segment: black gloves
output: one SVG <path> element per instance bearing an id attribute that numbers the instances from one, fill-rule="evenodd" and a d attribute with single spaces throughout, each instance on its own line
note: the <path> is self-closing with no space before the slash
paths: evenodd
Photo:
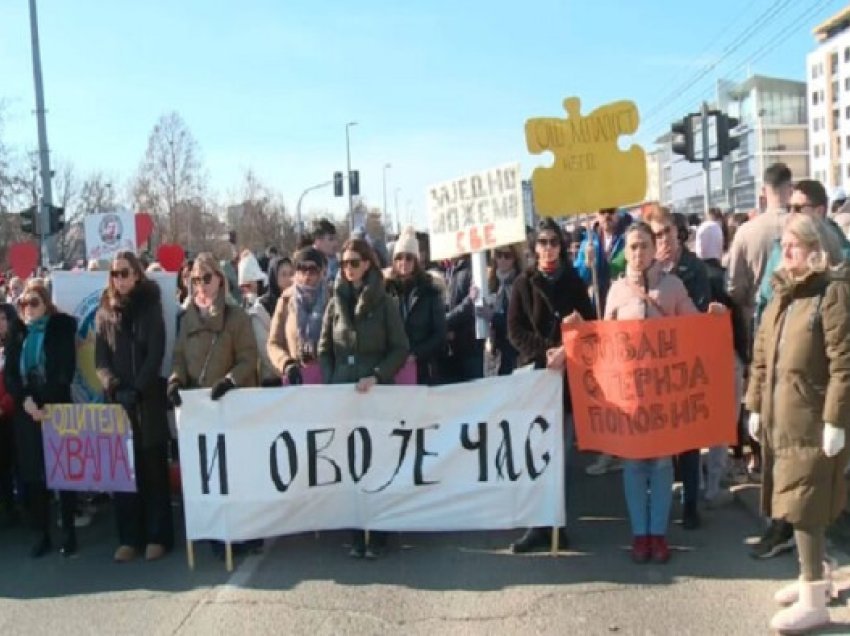
<path id="1" fill-rule="evenodd" d="M 290 386 L 291 385 L 299 385 L 303 384 L 303 379 L 300 368 L 298 364 L 290 364 L 285 370 L 285 376 Z"/>
<path id="2" fill-rule="evenodd" d="M 179 393 L 179 389 L 183 387 L 177 382 L 173 382 L 168 385 L 167 392 L 167 397 L 170 403 L 173 407 L 177 408 L 182 406 L 182 400 Z"/>
<path id="3" fill-rule="evenodd" d="M 229 377 L 225 377 L 214 384 L 211 390 L 210 396 L 213 401 L 217 400 L 224 396 L 229 391 L 235 388 L 235 385 Z"/>

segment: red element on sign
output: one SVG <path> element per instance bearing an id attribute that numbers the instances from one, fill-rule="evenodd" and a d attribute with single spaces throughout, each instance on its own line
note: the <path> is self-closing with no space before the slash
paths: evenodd
<path id="1" fill-rule="evenodd" d="M 457 251 L 461 253 L 474 253 L 479 252 L 496 247 L 495 226 L 491 223 L 483 226 L 472 226 L 471 228 L 457 232 L 456 237 L 456 243 Z"/>
<path id="2" fill-rule="evenodd" d="M 30 277 L 33 273 L 39 261 L 39 247 L 33 242 L 20 242 L 10 246 L 8 254 L 8 260 L 15 275 L 23 279 Z"/>
<path id="3" fill-rule="evenodd" d="M 136 244 L 139 249 L 148 242 L 153 231 L 153 220 L 148 213 L 137 213 L 135 216 Z"/>
<path id="4" fill-rule="evenodd" d="M 179 245 L 175 244 L 162 244 L 157 251 L 157 260 L 166 272 L 179 272 L 185 257 L 184 249 Z"/>

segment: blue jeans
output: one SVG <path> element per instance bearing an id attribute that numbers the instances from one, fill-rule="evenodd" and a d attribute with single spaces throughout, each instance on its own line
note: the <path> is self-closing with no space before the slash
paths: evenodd
<path id="1" fill-rule="evenodd" d="M 672 501 L 673 467 L 670 457 L 643 460 L 623 460 L 623 476 L 625 496 L 631 524 L 633 536 L 666 536 L 667 532 Z"/>

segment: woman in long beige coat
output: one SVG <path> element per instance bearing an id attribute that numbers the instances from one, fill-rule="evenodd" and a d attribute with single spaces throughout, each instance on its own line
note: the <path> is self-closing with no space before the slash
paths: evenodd
<path id="1" fill-rule="evenodd" d="M 750 430 L 761 438 L 764 456 L 763 511 L 768 518 L 783 519 L 794 526 L 801 568 L 800 581 L 781 589 L 775 597 L 781 604 L 794 603 L 774 616 L 770 626 L 778 631 L 810 629 L 829 622 L 826 600 L 830 590 L 829 581 L 825 580 L 824 559 L 825 528 L 842 510 L 846 498 L 843 474 L 848 458 L 844 432 L 850 420 L 850 275 L 847 269 L 830 266 L 841 262 L 840 250 L 833 243 L 823 222 L 803 214 L 792 215 L 782 235 L 782 264 L 774 275 L 775 296 L 765 311 L 757 336 L 747 401 L 751 414 Z"/>

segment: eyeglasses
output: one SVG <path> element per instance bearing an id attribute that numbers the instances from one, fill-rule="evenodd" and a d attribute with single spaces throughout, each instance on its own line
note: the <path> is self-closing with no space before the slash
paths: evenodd
<path id="1" fill-rule="evenodd" d="M 788 204 L 788 211 L 794 213 L 799 213 L 803 212 L 807 208 L 811 208 L 815 207 L 811 204 L 808 203 L 804 204 Z"/>
<path id="2" fill-rule="evenodd" d="M 109 275 L 113 278 L 129 279 L 131 273 L 130 269 L 123 268 L 118 270 L 111 270 Z"/>
<path id="3" fill-rule="evenodd" d="M 359 258 L 354 258 L 350 259 L 344 259 L 340 261 L 341 268 L 351 268 L 356 269 L 360 267 L 363 261 Z"/>
<path id="4" fill-rule="evenodd" d="M 212 282 L 213 278 L 213 273 L 208 272 L 198 277 L 192 276 L 190 282 L 194 285 L 202 285 L 200 284 L 208 285 Z"/>
<path id="5" fill-rule="evenodd" d="M 18 303 L 21 308 L 28 306 L 33 309 L 39 308 L 42 304 L 41 299 L 37 296 L 31 296 L 31 297 L 19 299 Z"/>
<path id="6" fill-rule="evenodd" d="M 661 230 L 652 233 L 655 238 L 659 239 L 663 238 L 671 233 L 673 226 L 668 225 Z"/>
<path id="7" fill-rule="evenodd" d="M 319 272 L 319 268 L 313 264 L 296 264 L 296 272 L 301 272 L 307 274 L 316 274 Z"/>
<path id="8" fill-rule="evenodd" d="M 546 246 L 551 247 L 556 247 L 560 246 L 560 239 L 556 238 L 540 237 L 536 239 L 536 243 L 541 246 L 546 247 Z"/>
<path id="9" fill-rule="evenodd" d="M 405 253 L 401 253 L 394 256 L 394 261 L 398 261 L 413 262 L 416 258 L 411 254 Z"/>
<path id="10" fill-rule="evenodd" d="M 498 250 L 494 252 L 494 257 L 498 259 L 498 258 L 505 259 L 513 259 L 514 255 L 511 251 L 498 251 Z"/>

